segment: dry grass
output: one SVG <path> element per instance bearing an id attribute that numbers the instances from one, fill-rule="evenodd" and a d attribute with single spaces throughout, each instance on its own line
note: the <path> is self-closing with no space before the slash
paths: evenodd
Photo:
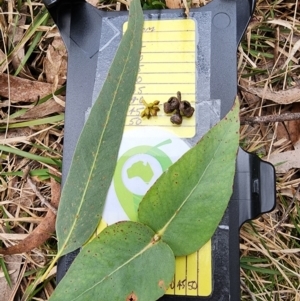
<path id="1" fill-rule="evenodd" d="M 242 103 L 241 116 L 258 116 L 282 114 L 288 112 L 299 112 L 299 104 L 292 101 L 293 95 L 299 101 L 300 68 L 299 63 L 300 54 L 299 50 L 300 36 L 300 13 L 298 1 L 259 1 L 255 13 L 240 51 L 239 71 Z M 300 300 L 300 241 L 299 190 L 300 184 L 299 173 L 297 169 L 292 168 L 281 173 L 277 173 L 277 208 L 271 213 L 266 215 L 243 226 L 241 230 L 241 266 L 243 300 Z M 300 138 L 300 125 L 299 121 L 266 124 L 248 125 L 241 127 L 241 143 L 247 151 L 254 152 L 268 160 L 274 155 L 298 149 Z"/>
<path id="2" fill-rule="evenodd" d="M 2 245 L 8 246 L 13 245 L 33 231 L 46 214 L 47 209 L 36 195 L 37 190 L 46 200 L 50 200 L 51 189 L 50 176 L 60 169 L 62 151 L 64 90 L 66 68 L 65 63 L 66 55 L 62 45 L 58 42 L 58 31 L 42 9 L 41 1 L 10 1 L 1 1 L 2 14 L 0 14 L 1 34 L 0 50 L 1 72 L 17 76 L 17 82 L 12 78 L 3 77 L 0 81 L 1 100 L 0 105 L 0 144 L 11 149 L 0 149 L 0 234 Z M 241 107 L 241 116 L 258 116 L 280 114 L 287 112 L 300 112 L 300 107 L 296 101 L 300 86 L 300 3 L 296 0 L 284 1 L 258 1 L 256 11 L 239 51 L 239 76 Z M 242 300 L 277 300 L 300 301 L 300 214 L 299 171 L 293 166 L 284 172 L 277 173 L 277 207 L 273 212 L 243 226 L 241 230 Z M 54 236 L 38 247 L 21 255 L 0 259 L 10 271 L 20 271 L 11 275 L 12 282 L 17 289 L 12 294 L 18 300 L 48 300 L 55 286 L 55 268 L 45 282 L 38 286 L 35 285 L 56 252 L 56 242 Z M 299 149 L 300 125 L 298 121 L 265 124 L 247 125 L 241 127 L 241 144 L 245 149 L 269 160 L 273 155 Z M 16 92 L 17 87 L 26 85 L 20 79 L 27 79 L 34 88 Z M 35 186 L 34 190 L 28 183 L 24 175 L 27 171 Z M 115 4 L 105 3 L 105 9 L 115 9 Z M 30 158 L 28 154 L 40 156 L 38 161 Z M 55 159 L 55 164 L 51 164 L 45 158 Z M 42 88 L 37 86 L 38 82 L 46 83 Z M 41 96 L 39 91 L 49 91 Z M 58 90 L 56 98 L 51 94 Z"/>

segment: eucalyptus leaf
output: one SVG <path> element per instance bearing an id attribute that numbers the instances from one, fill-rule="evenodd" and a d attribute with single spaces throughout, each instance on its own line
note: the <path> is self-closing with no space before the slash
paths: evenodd
<path id="1" fill-rule="evenodd" d="M 49 301 L 95 301 L 105 301 L 109 300 L 116 301 L 151 301 L 156 300 L 163 295 L 171 282 L 174 274 L 175 258 L 173 253 L 169 246 L 162 241 L 154 241 L 155 234 L 153 230 L 142 224 L 134 222 L 120 222 L 104 229 L 96 239 L 84 246 L 72 265 L 67 274 L 59 284 L 51 297 Z"/>
<path id="2" fill-rule="evenodd" d="M 127 111 L 134 89 L 138 71 L 143 29 L 143 14 L 139 0 L 132 0 L 130 7 L 130 14 L 128 28 L 122 39 L 107 77 L 99 96 L 92 108 L 88 119 L 83 129 L 77 144 L 70 169 L 63 188 L 57 217 L 58 257 L 82 246 L 89 238 L 95 229 L 101 218 L 106 195 L 111 182 L 117 160 L 118 152 L 122 136 Z"/>
<path id="3" fill-rule="evenodd" d="M 236 156 L 239 143 L 239 103 L 236 99 L 233 109 L 201 139 L 199 143 L 187 152 L 162 175 L 146 194 L 140 204 L 138 214 L 139 221 L 149 226 L 170 246 L 176 256 L 187 255 L 199 249 L 212 237 L 227 207 L 232 192 L 235 169 Z"/>

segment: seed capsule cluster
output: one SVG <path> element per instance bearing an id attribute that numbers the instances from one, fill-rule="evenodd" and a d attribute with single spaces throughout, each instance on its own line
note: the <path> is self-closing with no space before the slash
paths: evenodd
<path id="1" fill-rule="evenodd" d="M 182 116 L 184 116 L 188 118 L 192 117 L 193 114 L 195 110 L 188 101 L 184 100 L 182 102 L 181 97 L 181 93 L 179 90 L 177 93 L 177 97 L 170 97 L 168 101 L 164 103 L 164 112 L 167 114 L 172 114 L 171 118 L 170 116 L 170 121 L 174 124 L 180 125 L 182 122 Z"/>

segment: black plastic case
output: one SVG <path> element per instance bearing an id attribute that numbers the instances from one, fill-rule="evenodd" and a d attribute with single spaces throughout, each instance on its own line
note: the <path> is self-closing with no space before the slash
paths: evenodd
<path id="1" fill-rule="evenodd" d="M 63 181 L 66 177 L 77 140 L 85 121 L 86 115 L 102 85 L 122 35 L 117 35 L 110 43 L 109 47 L 102 47 L 110 38 L 112 33 L 108 22 L 121 32 L 123 23 L 128 19 L 128 12 L 101 12 L 84 1 L 44 0 L 62 35 L 68 51 L 67 104 L 66 108 L 63 165 Z M 275 204 L 275 174 L 273 166 L 260 160 L 257 156 L 247 153 L 240 148 L 238 155 L 234 188 L 234 192 L 224 217 L 212 240 L 212 279 L 213 289 L 211 295 L 206 297 L 177 296 L 166 295 L 159 300 L 172 300 L 176 301 L 193 300 L 240 300 L 239 241 L 239 228 L 246 221 L 252 219 L 265 212 L 272 210 Z M 205 98 L 210 102 L 219 101 L 220 107 L 218 118 L 222 118 L 230 109 L 237 92 L 237 47 L 248 24 L 254 8 L 255 2 L 250 0 L 215 0 L 207 5 L 198 9 L 191 9 L 190 16 L 197 24 L 198 37 L 196 50 L 198 59 L 197 68 L 197 100 Z M 162 10 L 160 11 L 144 11 L 145 20 L 185 19 L 184 10 Z M 78 252 L 74 252 L 65 256 L 59 261 L 57 275 L 58 282 L 63 276 Z M 200 129 L 198 137 L 190 139 L 191 145 L 209 129 Z"/>

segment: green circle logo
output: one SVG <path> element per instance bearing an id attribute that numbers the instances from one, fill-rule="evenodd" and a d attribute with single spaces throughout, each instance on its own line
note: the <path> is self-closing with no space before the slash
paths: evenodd
<path id="1" fill-rule="evenodd" d="M 158 148 L 163 145 L 173 143 L 170 138 L 155 146 L 144 145 L 135 147 L 129 150 L 122 155 L 118 161 L 113 180 L 116 194 L 121 205 L 130 220 L 137 221 L 137 212 L 139 204 L 145 193 L 153 184 L 160 175 L 164 171 L 172 164 L 172 161 L 166 153 Z"/>

